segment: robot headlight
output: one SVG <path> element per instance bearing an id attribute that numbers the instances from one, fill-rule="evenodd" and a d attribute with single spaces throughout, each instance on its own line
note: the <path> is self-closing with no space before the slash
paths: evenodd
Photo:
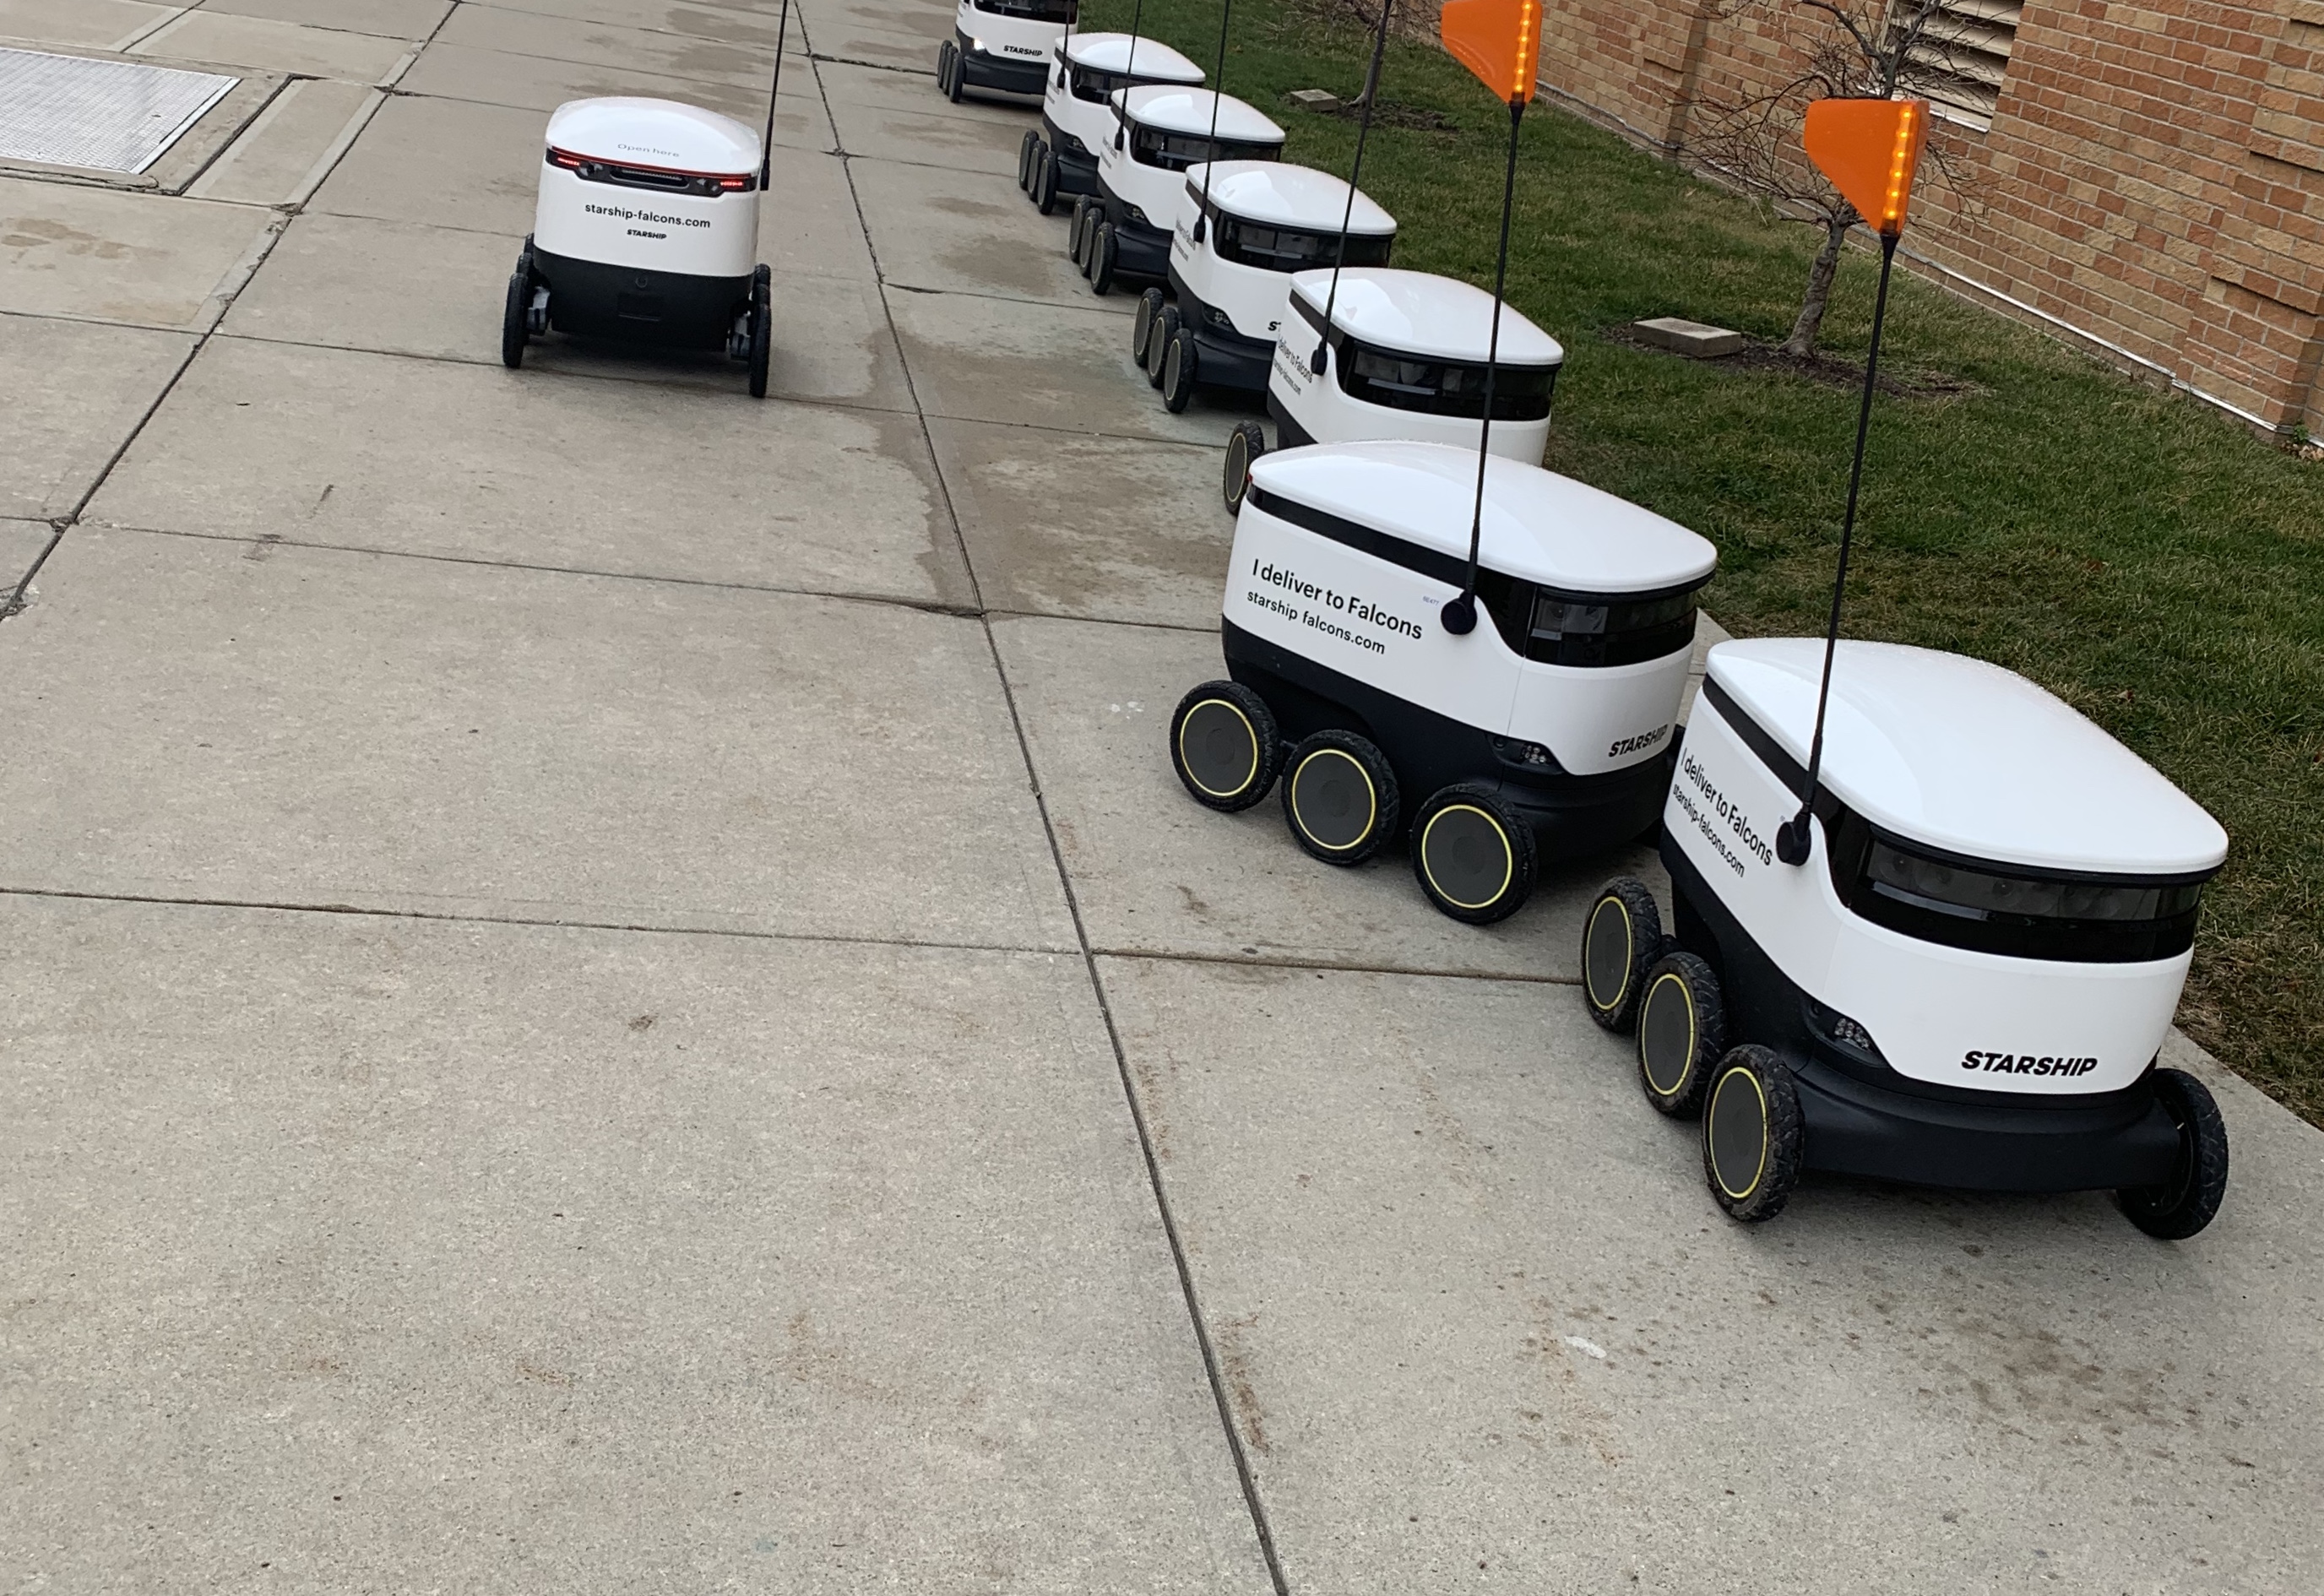
<path id="1" fill-rule="evenodd" d="M 2151 885 L 2089 880 L 2027 878 L 1919 856 L 1884 840 L 1871 845 L 1866 871 L 1874 885 L 1942 908 L 1982 915 L 2019 916 L 2054 919 L 2125 922 L 2158 920 L 2192 912 L 2200 899 L 2200 883 Z"/>

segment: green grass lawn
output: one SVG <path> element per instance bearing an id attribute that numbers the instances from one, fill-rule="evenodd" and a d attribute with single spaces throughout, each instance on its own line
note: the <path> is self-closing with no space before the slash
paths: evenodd
<path id="1" fill-rule="evenodd" d="M 1961 650 L 2028 674 L 2120 737 L 2217 815 L 2234 840 L 2227 869 L 2210 890 L 2181 1022 L 2201 1044 L 2314 1122 L 2324 1123 L 2324 466 L 2297 460 L 2202 403 L 2141 385 L 2017 325 L 1899 274 L 1884 346 L 1884 371 L 1956 380 L 1957 392 L 1877 403 L 1850 586 L 1849 634 Z M 1671 313 L 1780 340 L 1794 315 L 1815 237 L 1543 103 L 1526 115 L 1510 275 L 1511 301 L 1567 345 L 1547 465 L 1664 512 L 1715 540 L 1722 561 L 1706 605 L 1738 635 L 1821 632 L 1858 401 L 1849 391 L 1780 372 L 1684 360 L 1600 338 L 1601 330 Z M 1400 218 L 1396 263 L 1490 284 L 1508 115 L 1479 83 L 1431 47 L 1391 43 L 1381 97 L 1450 115 L 1453 131 L 1373 130 L 1362 186 Z M 1354 145 L 1353 123 L 1290 108 L 1282 97 L 1298 88 L 1360 93 L 1370 36 L 1351 23 L 1284 0 L 1246 0 L 1235 8 L 1224 85 L 1289 129 L 1288 158 L 1344 174 Z M 1827 353 L 1861 361 L 1877 266 L 1868 252 L 1846 257 L 1823 337 Z M 1217 5 L 1146 0 L 1144 27 L 1209 67 L 1216 51 Z M 1130 4 L 1096 0 L 1084 26 L 1128 27 Z"/>

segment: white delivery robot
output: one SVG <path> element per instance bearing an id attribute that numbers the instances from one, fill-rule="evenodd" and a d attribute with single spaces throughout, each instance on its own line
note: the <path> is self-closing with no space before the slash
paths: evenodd
<path id="1" fill-rule="evenodd" d="M 1115 125 L 1100 144 L 1095 194 L 1076 202 L 1068 253 L 1097 294 L 1105 295 L 1119 280 L 1163 282 L 1170 272 L 1171 229 L 1183 202 L 1186 171 L 1211 159 L 1268 161 L 1278 161 L 1286 137 L 1284 130 L 1246 102 L 1206 89 L 1170 86 L 1146 86 L 1116 91 L 1111 102 Z"/>
<path id="2" fill-rule="evenodd" d="M 1222 161 L 1187 171 L 1171 240 L 1168 281 L 1176 303 L 1167 303 L 1158 287 L 1145 291 L 1132 328 L 1133 351 L 1173 413 L 1184 411 L 1197 383 L 1263 393 L 1288 309 L 1292 275 L 1344 254 L 1349 265 L 1385 265 L 1393 245 L 1397 223 L 1388 212 L 1337 176 L 1279 161 Z"/>
<path id="3" fill-rule="evenodd" d="M 1292 836 L 1317 859 L 1355 864 L 1408 833 L 1414 872 L 1431 903 L 1455 919 L 1484 925 L 1513 914 L 1532 890 L 1537 857 L 1583 854 L 1630 841 L 1655 824 L 1671 786 L 1674 723 L 1690 668 L 1698 593 L 1716 566 L 1712 545 L 1674 522 L 1571 479 L 1493 455 L 1485 460 L 1474 605 L 1490 623 L 1447 624 L 1466 584 L 1479 451 L 1415 441 L 1314 446 L 1272 453 L 1257 462 L 1237 521 L 1221 631 L 1230 678 L 1200 685 L 1179 704 L 1168 729 L 1175 770 L 1197 802 L 1230 813 L 1259 803 L 1279 775 Z"/>
<path id="4" fill-rule="evenodd" d="M 1724 642 L 1712 650 L 1665 813 L 1660 853 L 1672 881 L 1671 921 L 1638 881 L 1609 882 L 1587 917 L 1582 945 L 1585 1002 L 1600 1026 L 1635 1032 L 1645 1095 L 1665 1114 L 1703 1117 L 1703 1166 L 1715 1199 L 1738 1220 L 1773 1217 L 1804 1168 L 1950 1187 L 2043 1192 L 2109 1188 L 2139 1227 L 2171 1240 L 2198 1232 L 2218 1211 L 2227 1173 L 2227 1134 L 2210 1093 L 2190 1075 L 2153 1067 L 2189 971 L 2200 890 L 2224 863 L 2228 839 L 2212 817 L 2131 752 L 2045 690 L 2005 669 L 1953 654 L 1877 642 L 1839 641 L 1833 657 L 1822 761 L 1796 865 L 1777 837 L 1799 804 L 1815 723 L 1824 639 Z"/>
<path id="5" fill-rule="evenodd" d="M 1433 274 L 1379 267 L 1341 271 L 1335 293 L 1331 270 L 1303 271 L 1290 281 L 1290 310 L 1269 367 L 1267 404 L 1281 447 L 1402 438 L 1476 447 L 1481 429 L 1494 299 L 1469 283 Z M 1506 305 L 1502 309 L 1490 447 L 1493 453 L 1535 466 L 1546 449 L 1554 387 L 1565 355 L 1561 343 Z M 1265 432 L 1257 421 L 1245 421 L 1230 434 L 1222 483 L 1227 509 L 1238 510 L 1252 461 L 1266 451 Z"/>
<path id="6" fill-rule="evenodd" d="M 1041 127 L 1027 130 L 1020 145 L 1019 183 L 1044 215 L 1052 214 L 1061 200 L 1097 193 L 1098 152 L 1115 130 L 1111 97 L 1117 89 L 1147 85 L 1195 86 L 1204 82 L 1204 71 L 1184 54 L 1157 41 L 1120 32 L 1070 33 L 1058 43 L 1044 97 Z"/>
<path id="7" fill-rule="evenodd" d="M 936 66 L 936 85 L 949 101 L 960 103 L 965 88 L 974 88 L 1029 96 L 1041 96 L 1055 47 L 1077 18 L 1078 0 L 957 0 L 954 38 L 940 43 Z"/>
<path id="8" fill-rule="evenodd" d="M 530 338 L 550 331 L 670 347 L 723 351 L 748 367 L 750 393 L 763 398 L 767 386 L 771 338 L 769 268 L 754 262 L 766 152 L 758 133 L 729 117 L 683 104 L 652 98 L 604 97 L 566 102 L 549 118 L 534 227 L 507 287 L 501 352 L 506 366 L 519 367 Z"/>

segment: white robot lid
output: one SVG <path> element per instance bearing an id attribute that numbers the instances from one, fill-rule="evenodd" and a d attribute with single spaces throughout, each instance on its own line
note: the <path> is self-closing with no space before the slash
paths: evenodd
<path id="1" fill-rule="evenodd" d="M 556 149 L 608 164 L 648 167 L 700 176 L 756 175 L 761 163 L 761 147 L 758 132 L 730 117 L 685 104 L 658 98 L 613 97 L 569 101 L 558 106 L 549 119 L 546 143 Z"/>
<path id="2" fill-rule="evenodd" d="M 1683 590 L 1708 579 L 1716 567 L 1716 550 L 1707 540 L 1653 512 L 1545 469 L 1496 455 L 1488 458 L 1480 542 L 1481 566 L 1490 570 L 1572 594 L 1617 595 Z M 1266 453 L 1251 464 L 1251 484 L 1268 494 L 1466 561 L 1478 466 L 1477 449 L 1399 440 L 1310 446 Z"/>
<path id="3" fill-rule="evenodd" d="M 2057 870 L 2139 876 L 2193 875 L 2216 870 L 2225 860 L 2229 839 L 2211 816 L 2122 743 L 2045 689 L 2006 669 L 1957 654 L 1895 644 L 1843 640 L 1834 658 L 1821 784 L 1866 819 L 1904 838 L 1969 858 Z M 1821 638 L 1730 641 L 1708 654 L 1708 675 L 1796 761 L 1806 762 L 1823 659 Z"/>
<path id="4" fill-rule="evenodd" d="M 1204 69 L 1179 51 L 1156 39 L 1122 32 L 1102 32 L 1069 34 L 1056 47 L 1072 64 L 1095 71 L 1123 75 L 1134 67 L 1137 78 L 1161 84 L 1199 85 L 1206 76 Z M 1133 61 L 1130 47 L 1134 36 L 1137 46 Z"/>
<path id="5" fill-rule="evenodd" d="M 1362 344 L 1398 354 L 1483 364 L 1491 346 L 1492 295 L 1471 284 L 1435 274 L 1389 268 L 1359 267 L 1340 272 L 1336 300 L 1332 296 L 1332 272 L 1327 268 L 1301 272 L 1292 278 L 1292 291 L 1314 309 L 1318 324 L 1329 301 L 1333 325 Z M 1561 366 L 1565 354 L 1561 343 L 1506 303 L 1502 308 L 1498 357 L 1501 364 L 1521 366 Z"/>
<path id="6" fill-rule="evenodd" d="M 1189 194 L 1202 194 L 1207 172 L 1209 200 L 1222 211 L 1239 219 L 1274 226 L 1337 234 L 1345 215 L 1350 235 L 1378 235 L 1396 234 L 1396 218 L 1358 189 L 1351 209 L 1349 183 L 1336 176 L 1284 161 L 1231 160 L 1194 164 L 1185 170 Z"/>
<path id="7" fill-rule="evenodd" d="M 1217 102 L 1217 137 L 1228 143 L 1281 144 L 1286 136 L 1283 129 L 1246 102 L 1206 89 L 1169 85 L 1141 85 L 1116 90 L 1111 98 L 1132 122 L 1167 133 L 1207 136 L 1211 134 L 1213 101 Z"/>

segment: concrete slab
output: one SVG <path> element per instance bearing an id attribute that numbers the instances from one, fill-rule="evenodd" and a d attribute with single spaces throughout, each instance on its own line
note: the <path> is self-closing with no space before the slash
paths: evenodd
<path id="1" fill-rule="evenodd" d="M 194 345 L 188 334 L 0 314 L 0 514 L 35 518 L 61 517 L 73 512 L 161 395 Z"/>
<path id="2" fill-rule="evenodd" d="M 262 903 L 346 905 L 390 912 L 1036 948 L 1074 946 L 1056 871 L 981 625 L 895 605 L 80 527 L 43 568 L 43 602 L 8 623 L 11 758 L 0 767 L 0 804 L 11 834 L 0 888 Z"/>
<path id="3" fill-rule="evenodd" d="M 412 47 L 407 39 L 379 37 L 343 29 L 310 27 L 269 18 L 235 15 L 194 10 L 142 40 L 130 53 L 143 58 L 245 66 L 374 85 L 386 78 Z"/>
<path id="4" fill-rule="evenodd" d="M 1187 689 L 1225 674 L 1215 633 L 1042 618 L 996 620 L 994 634 L 1092 946 L 1109 952 L 1576 981 L 1582 913 L 1609 875 L 1647 872 L 1654 858 L 1647 849 L 1545 869 L 1531 903 L 1499 927 L 1469 927 L 1441 916 L 1426 903 L 1400 848 L 1344 871 L 1313 860 L 1293 844 L 1275 795 L 1242 815 L 1222 816 L 1194 804 L 1175 779 L 1166 745 L 1171 714 Z"/>
<path id="5" fill-rule="evenodd" d="M 383 106 L 312 198 L 309 209 L 521 235 L 530 231 L 536 207 L 546 116 L 534 110 L 399 94 Z"/>
<path id="6" fill-rule="evenodd" d="M 225 338 L 213 342 L 141 436 L 86 513 L 107 524 L 685 580 L 965 604 L 973 593 L 917 417 L 748 399 L 738 383 L 724 393 Z"/>
<path id="7" fill-rule="evenodd" d="M 202 326 L 224 308 L 218 296 L 232 273 L 253 254 L 277 220 L 272 214 L 253 208 L 72 184 L 0 178 L 0 310 L 176 328 Z"/>
<path id="8" fill-rule="evenodd" d="M 9 958 L 0 1185 L 14 1282 L 1 1364 L 17 1447 L 0 1554 L 27 1581 L 62 1589 L 1067 1590 L 1260 1596 L 1270 1589 L 1200 1363 L 1110 1053 L 1077 959 L 19 899 L 0 903 Z"/>
<path id="9" fill-rule="evenodd" d="M 929 422 L 936 455 L 986 606 L 994 610 L 1216 630 L 1233 530 L 1218 489 L 1219 453 L 1186 445 L 1060 433 L 1046 429 L 938 420 Z"/>
<path id="10" fill-rule="evenodd" d="M 143 3 L 140 0 L 0 0 L 0 38 L 20 42 L 101 51 L 118 50 L 143 33 L 166 22 L 180 7 Z"/>
<path id="11" fill-rule="evenodd" d="M 635 95 L 678 100 L 733 116 L 758 129 L 765 127 L 765 82 L 746 87 L 707 83 L 620 69 L 439 43 L 431 44 L 398 86 L 406 92 L 528 108 L 544 115 L 570 99 L 614 95 Z M 785 75 L 773 141 L 779 145 L 828 151 L 837 143 L 806 63 Z"/>
<path id="12" fill-rule="evenodd" d="M 539 111 L 401 94 L 383 106 L 309 204 L 309 209 L 522 237 L 532 231 L 546 115 Z M 801 272 L 872 279 L 874 272 L 842 160 L 795 149 L 776 159 L 761 216 L 761 255 L 779 280 Z"/>
<path id="13" fill-rule="evenodd" d="M 950 16 L 940 14 L 942 20 L 929 28 L 891 28 L 863 24 L 852 20 L 831 21 L 819 18 L 810 24 L 817 56 L 915 75 L 926 74 L 922 81 L 933 93 L 933 78 L 936 46 L 951 31 Z M 984 91 L 968 88 L 964 93 L 967 100 L 985 104 Z M 1011 97 L 993 96 L 993 103 L 1038 104 L 1033 100 L 1015 101 Z"/>
<path id="14" fill-rule="evenodd" d="M 469 362 L 497 367 L 503 290 L 521 242 L 513 236 L 309 212 L 296 218 L 222 326 L 230 335 Z M 910 411 L 912 398 L 878 288 L 863 281 L 795 273 L 779 278 L 774 293 L 779 319 L 769 391 L 774 395 Z M 721 356 L 623 349 L 550 336 L 529 347 L 526 369 L 696 386 L 727 396 L 742 391 L 742 369 Z"/>
<path id="15" fill-rule="evenodd" d="M 206 13 L 263 18 L 318 27 L 347 29 L 364 33 L 414 41 L 426 39 L 451 11 L 454 0 L 202 0 L 201 9 Z"/>
<path id="16" fill-rule="evenodd" d="M 1703 1193 L 1695 1127 L 1662 1121 L 1640 1101 L 1628 1049 L 1592 1028 L 1571 991 L 1490 983 L 1107 961 L 1103 974 L 1273 1533 L 1291 1589 L 1342 1591 L 2168 1590 L 2304 1591 L 2324 1553 L 2324 1530 L 2305 1508 L 2324 1450 L 2311 1400 L 2324 1281 L 2309 1222 L 2324 1193 L 2324 1139 L 2221 1074 L 2238 1181 L 2214 1230 L 2180 1247 L 2147 1240 L 2097 1195 L 2029 1200 L 1813 1184 L 1767 1229 L 1729 1223 Z"/>
<path id="17" fill-rule="evenodd" d="M 481 0 L 484 5 L 583 23 L 647 31 L 771 49 L 777 40 L 781 11 L 780 0 Z M 793 5 L 785 50 L 803 54 L 804 7 Z"/>
<path id="18" fill-rule="evenodd" d="M 852 31 L 897 34 L 923 39 L 933 44 L 953 36 L 956 9 L 939 4 L 900 4 L 892 0 L 805 0 L 812 26 L 844 37 Z"/>
<path id="19" fill-rule="evenodd" d="M 17 592 L 24 577 L 51 540 L 55 530 L 45 521 L 0 518 L 0 604 L 6 604 Z"/>
<path id="20" fill-rule="evenodd" d="M 1025 202 L 1012 182 L 1018 152 L 1025 129 L 1038 125 L 1038 116 L 1023 113 L 1012 115 L 995 107 L 978 116 L 963 116 L 948 106 L 944 114 L 922 107 L 906 109 L 857 105 L 834 100 L 829 106 L 842 147 L 850 154 L 883 162 L 908 162 L 918 167 L 951 169 L 945 175 L 956 185 L 964 172 L 991 177 L 1003 183 L 1022 206 Z"/>
<path id="21" fill-rule="evenodd" d="M 975 295 L 906 291 L 890 293 L 890 311 L 921 402 L 931 416 L 1047 427 L 1065 430 L 1221 447 L 1235 421 L 1264 415 L 1259 396 L 1199 393 L 1184 414 L 1171 416 L 1130 355 L 1129 339 L 1134 300 L 1116 295 L 1084 309 Z"/>
<path id="22" fill-rule="evenodd" d="M 1065 226 L 1057 218 L 1043 218 L 1007 176 L 946 169 L 939 165 L 860 160 L 851 161 L 851 173 L 882 280 L 890 285 L 955 293 L 978 294 L 1068 307 L 1077 316 L 1101 304 L 1064 252 Z"/>
<path id="23" fill-rule="evenodd" d="M 927 60 L 908 70 L 877 67 L 819 56 L 815 68 L 827 101 L 832 105 L 899 111 L 958 119 L 976 124 L 1019 128 L 1038 124 L 1038 106 L 1034 102 L 991 102 L 966 97 L 955 105 L 937 93 L 934 86 L 933 67 L 936 39 L 948 35 L 950 13 L 946 13 L 944 33 L 932 37 L 926 46 Z M 1014 171 L 1013 153 L 1008 170 Z"/>
<path id="24" fill-rule="evenodd" d="M 487 5 L 461 5 L 435 36 L 440 42 L 551 58 L 591 66 L 633 69 L 669 78 L 763 89 L 771 74 L 777 19 L 724 8 L 678 5 L 698 31 L 679 32 L 626 26 Z"/>
<path id="25" fill-rule="evenodd" d="M 303 78 L 292 80 L 186 191 L 192 197 L 260 205 L 288 204 L 299 197 L 310 179 L 318 178 L 317 166 L 379 97 L 381 91 L 361 85 L 324 78 Z"/>

